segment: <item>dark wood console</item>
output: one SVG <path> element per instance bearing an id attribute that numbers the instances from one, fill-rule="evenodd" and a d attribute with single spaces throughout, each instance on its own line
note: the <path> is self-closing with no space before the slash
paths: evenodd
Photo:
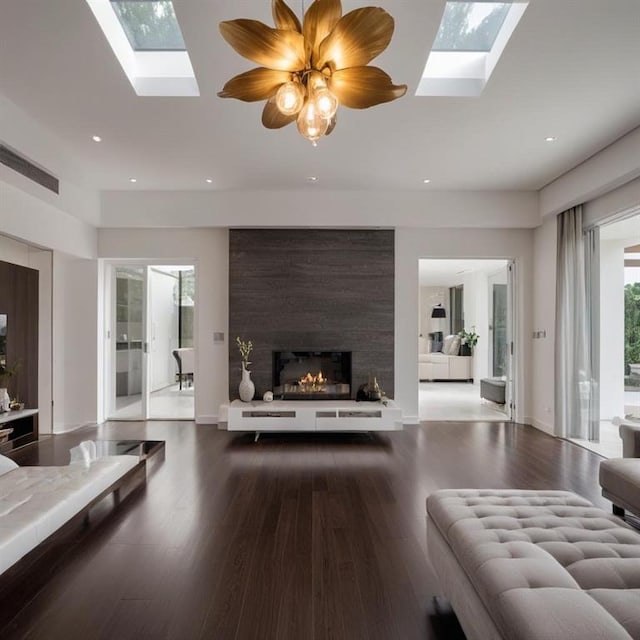
<path id="1" fill-rule="evenodd" d="M 0 413 L 0 433 L 4 430 L 12 429 L 11 433 L 7 434 L 7 439 L 0 438 L 0 453 L 4 453 L 29 443 L 34 442 L 38 439 L 38 409 L 26 409 L 18 411 L 11 411 L 4 413 Z"/>

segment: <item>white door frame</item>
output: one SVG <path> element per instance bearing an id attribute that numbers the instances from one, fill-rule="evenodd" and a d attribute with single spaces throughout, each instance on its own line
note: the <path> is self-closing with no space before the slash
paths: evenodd
<path id="1" fill-rule="evenodd" d="M 103 338 L 101 346 L 104 374 L 97 405 L 103 409 L 100 421 L 115 419 L 110 417 L 113 410 L 112 403 L 115 398 L 115 349 L 116 343 L 113 328 L 116 300 L 116 289 L 113 282 L 116 267 L 145 268 L 143 316 L 143 369 L 142 416 L 135 418 L 117 418 L 118 421 L 137 421 L 149 419 L 149 401 L 148 382 L 150 378 L 150 359 L 148 354 L 150 341 L 150 324 L 147 317 L 150 299 L 149 274 L 150 268 L 154 266 L 193 266 L 195 275 L 195 296 L 194 301 L 197 310 L 198 300 L 198 261 L 193 258 L 165 258 L 161 259 L 103 259 L 103 312 L 102 322 L 103 330 Z M 195 366 L 194 376 L 197 380 L 198 368 L 198 313 L 194 318 L 194 332 Z M 179 419 L 168 417 L 155 419 Z M 194 417 L 188 419 L 195 420 L 195 405 L 194 408 Z"/>

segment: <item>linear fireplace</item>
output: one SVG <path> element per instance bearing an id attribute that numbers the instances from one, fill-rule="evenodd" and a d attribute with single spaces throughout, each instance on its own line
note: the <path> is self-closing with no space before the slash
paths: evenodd
<path id="1" fill-rule="evenodd" d="M 324 400 L 351 399 L 351 352 L 311 351 L 273 351 L 273 375 L 272 384 L 274 395 L 283 399 L 314 400 Z"/>

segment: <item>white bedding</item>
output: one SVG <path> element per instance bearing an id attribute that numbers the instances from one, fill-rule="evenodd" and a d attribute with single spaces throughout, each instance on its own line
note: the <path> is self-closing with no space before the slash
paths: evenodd
<path id="1" fill-rule="evenodd" d="M 92 500 L 138 463 L 138 457 L 125 455 L 104 457 L 94 461 L 87 467 L 75 464 L 63 467 L 19 467 L 0 476 L 0 573 L 3 572 L 83 509 Z"/>

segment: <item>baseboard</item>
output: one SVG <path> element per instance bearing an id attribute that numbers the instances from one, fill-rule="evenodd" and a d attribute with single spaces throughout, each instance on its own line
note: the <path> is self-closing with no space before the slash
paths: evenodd
<path id="1" fill-rule="evenodd" d="M 75 431 L 81 429 L 85 427 L 93 426 L 97 426 L 97 422 L 89 422 L 76 425 L 69 425 L 71 426 L 63 425 L 54 425 L 52 435 L 56 435 L 63 434 Z"/>
<path id="2" fill-rule="evenodd" d="M 198 415 L 195 420 L 196 424 L 201 424 L 214 425 L 218 424 L 219 420 L 218 415 Z"/>
<path id="3" fill-rule="evenodd" d="M 554 426 L 543 422 L 532 417 L 525 417 L 524 422 L 550 435 L 555 436 L 554 430 Z"/>
<path id="4" fill-rule="evenodd" d="M 418 416 L 403 416 L 403 425 L 417 425 L 421 422 L 420 421 Z"/>

